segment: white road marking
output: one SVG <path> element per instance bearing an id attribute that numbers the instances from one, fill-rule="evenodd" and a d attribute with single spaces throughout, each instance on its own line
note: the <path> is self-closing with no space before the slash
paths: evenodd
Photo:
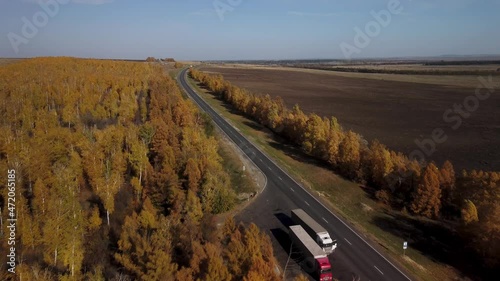
<path id="1" fill-rule="evenodd" d="M 348 240 L 345 238 L 344 238 L 346 242 L 350 245 L 352 245 L 352 243 Z"/>
<path id="2" fill-rule="evenodd" d="M 327 224 L 328 222 L 323 216 L 322 218 Z"/>
<path id="3" fill-rule="evenodd" d="M 292 192 L 294 192 L 296 191 L 292 188 L 290 188 Z"/>
<path id="4" fill-rule="evenodd" d="M 384 275 L 384 274 L 380 269 L 375 266 L 373 267 L 378 271 L 383 275 Z"/>
<path id="5" fill-rule="evenodd" d="M 310 205 L 307 201 L 304 201 L 309 207 Z"/>
<path id="6" fill-rule="evenodd" d="M 282 178 L 278 176 L 279 180 L 281 180 L 282 182 Z"/>

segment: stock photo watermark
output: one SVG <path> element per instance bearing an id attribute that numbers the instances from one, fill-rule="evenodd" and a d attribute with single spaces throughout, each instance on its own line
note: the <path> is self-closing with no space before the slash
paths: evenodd
<path id="1" fill-rule="evenodd" d="M 374 19 L 365 24 L 364 29 L 362 29 L 357 26 L 354 29 L 355 35 L 353 39 L 352 44 L 344 41 L 340 44 L 340 48 L 343 54 L 346 59 L 351 59 L 354 54 L 360 54 L 362 50 L 368 47 L 372 41 L 372 39 L 376 37 L 381 33 L 382 29 L 390 25 L 393 19 L 393 15 L 397 15 L 401 14 L 404 8 L 399 0 L 389 0 L 385 9 L 383 9 L 377 12 L 373 10 L 369 13 Z"/>
<path id="2" fill-rule="evenodd" d="M 478 78 L 479 82 L 475 90 L 475 93 L 464 98 L 463 103 L 455 104 L 443 113 L 443 121 L 451 125 L 451 129 L 456 130 L 460 128 L 463 123 L 463 120 L 470 118 L 475 111 L 477 111 L 480 105 L 480 101 L 486 101 L 495 91 L 495 86 L 497 86 L 493 80 L 491 74 L 488 78 L 482 77 Z M 409 155 L 410 159 L 415 159 L 420 162 L 425 162 L 425 157 L 431 156 L 436 150 L 436 146 L 445 142 L 448 138 L 443 128 L 435 128 L 432 132 L 430 138 L 422 139 L 423 140 L 416 139 L 415 142 L 418 148 Z"/>
<path id="3" fill-rule="evenodd" d="M 242 0 L 215 0 L 213 3 L 213 7 L 216 13 L 220 20 L 220 21 L 224 21 L 225 17 L 225 14 L 229 12 L 233 12 L 235 8 L 239 6 L 244 1 Z"/>
<path id="4" fill-rule="evenodd" d="M 8 213 L 7 226 L 8 233 L 7 238 L 7 264 L 8 266 L 7 271 L 11 273 L 15 273 L 16 265 L 16 229 L 17 225 L 16 206 L 16 172 L 13 168 L 7 171 L 7 185 L 8 189 L 7 198 L 7 209 Z"/>
<path id="5" fill-rule="evenodd" d="M 25 45 L 38 34 L 40 29 L 44 28 L 49 23 L 50 19 L 55 17 L 60 11 L 60 6 L 68 4 L 72 0 L 39 0 L 35 2 L 37 2 L 40 8 L 41 9 L 33 14 L 30 18 L 24 17 L 21 18 L 22 25 L 19 33 L 11 32 L 8 33 L 7 36 L 12 48 L 17 55 L 20 52 L 19 47 L 23 44 Z"/>
<path id="6" fill-rule="evenodd" d="M 450 125 L 451 130 L 458 130 L 464 122 L 464 120 L 469 118 L 480 108 L 480 103 L 488 100 L 498 87 L 500 89 L 500 81 L 494 81 L 491 75 L 487 77 L 478 77 L 478 83 L 474 92 L 474 93 L 464 98 L 461 103 L 455 103 L 449 108 L 445 110 L 442 116 L 445 123 Z M 437 146 L 444 143 L 448 140 L 448 136 L 443 128 L 438 127 L 438 128 L 433 129 L 429 137 L 422 139 L 415 139 L 414 143 L 418 147 L 409 154 L 409 160 L 415 160 L 422 164 L 426 162 L 427 158 L 432 156 L 437 150 Z M 401 180 L 401 179 L 411 175 L 409 171 L 402 173 L 394 174 L 389 177 L 389 186 L 392 190 L 395 184 Z"/>

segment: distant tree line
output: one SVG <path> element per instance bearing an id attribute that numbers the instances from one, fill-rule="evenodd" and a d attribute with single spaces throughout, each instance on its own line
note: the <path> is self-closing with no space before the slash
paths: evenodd
<path id="1" fill-rule="evenodd" d="M 238 225 L 230 218 L 221 229 L 217 228 L 214 215 L 230 210 L 235 205 L 235 195 L 228 175 L 222 167 L 217 141 L 205 133 L 206 120 L 190 101 L 183 99 L 176 84 L 159 66 L 152 64 L 66 58 L 38 58 L 0 67 L 0 111 L 3 117 L 0 121 L 0 170 L 5 173 L 8 169 L 16 169 L 17 264 L 15 276 L 5 270 L 6 255 L 0 256 L 0 280 L 278 280 L 274 270 L 276 263 L 269 238 L 254 225 Z M 0 178 L 0 221 L 7 222 L 7 176 Z M 7 253 L 7 243 L 0 243 L 1 253 Z M 4 242 L 7 234 L 2 228 L 0 236 Z"/>
<path id="2" fill-rule="evenodd" d="M 460 233 L 465 240 L 490 268 L 500 267 L 500 173 L 473 170 L 456 173 L 451 162 L 447 160 L 440 168 L 434 163 L 420 163 L 399 152 L 391 151 L 377 140 L 367 143 L 358 133 L 344 130 L 335 117 L 323 118 L 313 113 L 305 115 L 296 104 L 292 109 L 286 108 L 281 98 L 272 98 L 268 95 L 256 95 L 233 85 L 220 75 L 210 75 L 191 68 L 190 76 L 204 85 L 213 93 L 245 115 L 255 120 L 296 145 L 304 152 L 325 162 L 335 171 L 349 179 L 364 183 L 374 188 L 376 199 L 396 210 L 443 221 L 453 219 L 461 221 Z"/>
<path id="3" fill-rule="evenodd" d="M 336 67 L 316 65 L 295 65 L 298 67 L 308 69 L 315 69 L 332 71 L 343 72 L 366 73 L 375 73 L 394 74 L 417 75 L 487 75 L 496 74 L 495 70 L 454 70 L 432 69 L 417 70 L 415 69 L 412 70 L 408 69 L 385 69 L 375 68 L 368 66 L 364 68 L 362 67 Z"/>
<path id="4" fill-rule="evenodd" d="M 174 58 L 167 58 L 161 59 L 157 59 L 154 57 L 147 57 L 146 62 L 155 62 L 159 61 L 168 62 L 176 62 Z"/>
<path id="5" fill-rule="evenodd" d="M 452 60 L 454 61 L 446 60 L 442 60 L 438 61 L 433 61 L 425 62 L 424 65 L 438 65 L 442 66 L 447 65 L 500 65 L 500 60 L 464 60 L 460 61 Z"/>

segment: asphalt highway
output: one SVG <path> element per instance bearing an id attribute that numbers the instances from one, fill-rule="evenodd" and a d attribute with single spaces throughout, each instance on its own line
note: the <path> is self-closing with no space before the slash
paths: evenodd
<path id="1" fill-rule="evenodd" d="M 358 234 L 353 228 L 328 209 L 275 163 L 272 159 L 256 147 L 215 111 L 192 89 L 187 81 L 187 68 L 179 74 L 178 82 L 188 95 L 196 104 L 212 118 L 214 122 L 255 164 L 264 174 L 267 179 L 266 187 L 251 204 L 237 216 L 238 221 L 253 222 L 271 236 L 276 257 L 282 262 L 287 260 L 289 248 L 288 232 L 287 227 L 291 224 L 290 211 L 296 208 L 301 208 L 317 221 L 325 227 L 332 237 L 338 241 L 338 246 L 335 252 L 329 256 L 332 266 L 333 277 L 340 280 L 351 281 L 355 278 L 362 280 L 379 280 L 404 281 L 411 280 L 406 273 L 397 267 L 375 247 L 373 242 L 368 241 L 362 234 Z M 302 270 L 293 260 L 286 269 L 292 271 L 291 276 Z"/>

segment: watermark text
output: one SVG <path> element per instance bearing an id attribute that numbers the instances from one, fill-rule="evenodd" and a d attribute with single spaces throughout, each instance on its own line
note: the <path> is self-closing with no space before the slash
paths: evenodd
<path id="1" fill-rule="evenodd" d="M 7 184 L 8 188 L 7 199 L 7 204 L 8 216 L 7 223 L 8 235 L 7 242 L 8 246 L 7 257 L 7 263 L 8 267 L 7 270 L 11 273 L 15 273 L 16 265 L 16 225 L 17 221 L 16 210 L 16 172 L 13 168 L 7 171 Z"/>

